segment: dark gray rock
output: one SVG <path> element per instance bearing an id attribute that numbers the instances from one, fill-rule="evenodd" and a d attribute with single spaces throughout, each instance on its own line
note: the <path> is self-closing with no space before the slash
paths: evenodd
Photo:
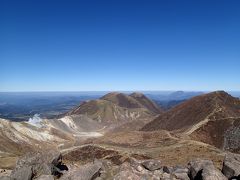
<path id="1" fill-rule="evenodd" d="M 142 162 L 142 166 L 146 168 L 147 170 L 152 171 L 157 170 L 162 168 L 162 166 L 161 161 L 152 159 L 151 160 L 147 160 Z"/>
<path id="2" fill-rule="evenodd" d="M 168 173 L 166 174 L 170 174 L 173 170 L 172 167 L 163 166 L 162 170 L 163 168 L 163 172 Z"/>
<path id="3" fill-rule="evenodd" d="M 190 180 L 189 175 L 188 177 L 189 171 L 189 169 L 185 167 L 174 167 L 171 173 L 171 175 L 177 179 L 182 180 Z"/>
<path id="4" fill-rule="evenodd" d="M 224 160 L 223 165 L 222 171 L 224 175 L 228 178 L 230 178 L 234 176 L 239 176 L 240 174 L 240 155 L 231 153 L 227 153 L 225 156 Z"/>
<path id="5" fill-rule="evenodd" d="M 12 178 L 18 180 L 26 179 L 26 180 L 30 179 L 34 177 L 38 177 L 42 175 L 58 175 L 61 173 L 59 168 L 57 167 L 62 164 L 61 163 L 62 161 L 62 157 L 60 153 L 58 152 L 52 151 L 48 151 L 50 152 L 32 152 L 28 153 L 18 160 L 18 161 L 15 168 L 12 172 L 10 176 Z"/>

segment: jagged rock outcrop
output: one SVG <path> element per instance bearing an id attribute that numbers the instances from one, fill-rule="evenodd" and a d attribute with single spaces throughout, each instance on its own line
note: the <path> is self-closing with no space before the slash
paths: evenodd
<path id="1" fill-rule="evenodd" d="M 64 170 L 68 170 L 68 168 L 63 164 L 62 163 L 62 155 L 58 152 L 53 151 L 49 151 L 47 152 L 31 152 L 26 154 L 21 158 L 17 161 L 16 167 L 12 172 L 10 176 L 12 180 L 30 180 L 34 178 L 39 178 L 43 175 L 47 175 L 52 176 L 50 175 L 58 176 L 62 175 L 62 171 Z"/>
<path id="2" fill-rule="evenodd" d="M 0 177 L 1 180 L 35 180 L 33 179 L 42 180 L 51 180 L 55 179 L 66 180 L 102 180 L 106 179 L 123 180 L 127 179 L 140 180 L 144 180 L 149 179 L 153 180 L 157 179 L 168 180 L 216 180 L 239 179 L 239 170 L 240 164 L 239 155 L 233 154 L 227 154 L 224 161 L 222 172 L 214 166 L 213 161 L 198 158 L 190 161 L 187 166 L 177 166 L 168 167 L 162 165 L 161 161 L 154 159 L 140 160 L 130 157 L 124 160 L 119 165 L 106 159 L 95 159 L 91 162 L 86 163 L 83 165 L 75 165 L 72 163 L 68 164 L 69 168 L 62 162 L 62 154 L 51 151 L 46 153 L 30 153 L 26 155 L 18 161 L 16 167 L 9 176 Z"/>

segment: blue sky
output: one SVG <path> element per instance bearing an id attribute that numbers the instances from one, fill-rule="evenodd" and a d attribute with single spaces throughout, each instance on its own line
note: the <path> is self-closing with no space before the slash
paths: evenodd
<path id="1" fill-rule="evenodd" d="M 2 0 L 0 4 L 0 91 L 61 91 L 116 90 L 240 90 L 240 1 L 204 0 L 189 1 L 185 0 L 148 0 L 144 1 L 124 0 L 109 1 L 99 0 L 50 0 L 22 1 Z"/>

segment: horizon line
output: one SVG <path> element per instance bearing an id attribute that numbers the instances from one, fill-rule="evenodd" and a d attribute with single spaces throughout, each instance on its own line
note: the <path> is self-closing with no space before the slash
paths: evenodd
<path id="1" fill-rule="evenodd" d="M 240 92 L 240 90 L 227 90 L 219 89 L 217 90 L 65 90 L 67 91 L 61 90 L 43 90 L 35 91 L 37 90 L 29 91 L 0 91 L 0 93 L 69 93 L 92 92 L 175 92 L 179 91 L 188 92 L 211 92 L 218 91 L 235 92 Z"/>

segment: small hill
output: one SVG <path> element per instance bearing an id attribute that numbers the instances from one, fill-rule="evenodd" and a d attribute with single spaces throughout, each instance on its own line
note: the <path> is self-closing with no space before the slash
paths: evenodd
<path id="1" fill-rule="evenodd" d="M 161 129 L 165 129 L 165 130 L 182 132 L 188 135 L 194 139 L 213 145 L 219 148 L 228 149 L 235 151 L 240 151 L 240 140 L 239 142 L 240 134 L 240 100 L 237 98 L 235 98 L 223 91 L 217 91 L 210 93 L 206 94 L 195 97 L 185 102 L 184 102 L 159 116 L 151 122 L 146 125 L 141 129 L 144 131 L 152 131 Z"/>
<path id="2" fill-rule="evenodd" d="M 110 123 L 127 122 L 140 119 L 150 119 L 161 112 L 160 108 L 153 102 L 143 95 L 139 96 L 139 95 L 135 93 L 128 95 L 121 93 L 113 92 L 115 93 L 109 93 L 99 99 L 95 100 L 87 101 L 83 103 L 79 106 L 66 114 L 71 115 L 82 114 L 86 115 L 92 119 L 97 121 L 101 123 Z"/>

